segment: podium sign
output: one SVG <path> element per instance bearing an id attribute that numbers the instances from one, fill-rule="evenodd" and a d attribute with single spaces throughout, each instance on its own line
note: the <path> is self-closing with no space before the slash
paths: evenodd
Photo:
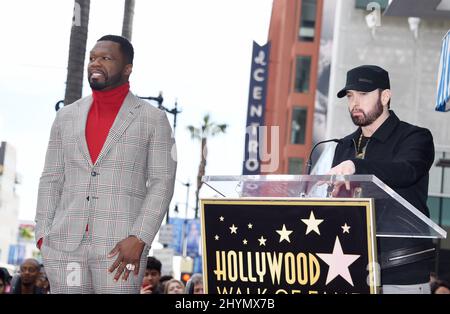
<path id="1" fill-rule="evenodd" d="M 305 294 L 378 293 L 379 275 L 376 262 L 375 221 L 373 199 L 368 198 L 350 199 L 310 199 L 288 198 L 243 198 L 239 199 L 202 199 L 203 264 L 206 293 L 219 294 Z"/>

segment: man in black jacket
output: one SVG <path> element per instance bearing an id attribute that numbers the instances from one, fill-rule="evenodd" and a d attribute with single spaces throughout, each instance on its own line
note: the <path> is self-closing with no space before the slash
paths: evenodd
<path id="1" fill-rule="evenodd" d="M 336 95 L 340 98 L 347 96 L 349 111 L 354 124 L 360 127 L 356 131 L 346 137 L 337 145 L 332 168 L 329 173 L 334 175 L 369 174 L 377 177 L 429 218 L 429 212 L 426 204 L 428 191 L 429 171 L 434 160 L 434 147 L 432 135 L 428 129 L 418 127 L 399 120 L 390 107 L 391 92 L 388 72 L 378 66 L 364 65 L 348 71 L 346 86 Z M 434 251 L 433 243 L 430 239 L 390 238 L 378 238 L 378 258 L 381 268 L 382 293 L 430 293 L 429 279 Z M 399 219 L 388 209 L 377 208 L 377 225 L 400 224 L 397 228 L 414 228 L 414 226 L 401 225 Z M 336 188 L 334 194 L 341 193 Z"/>

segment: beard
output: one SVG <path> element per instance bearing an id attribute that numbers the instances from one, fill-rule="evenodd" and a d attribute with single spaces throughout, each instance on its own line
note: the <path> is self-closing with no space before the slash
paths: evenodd
<path id="1" fill-rule="evenodd" d="M 371 124 L 380 117 L 383 112 L 383 107 L 380 97 L 377 101 L 375 108 L 367 113 L 367 114 L 363 111 L 358 109 L 350 112 L 351 117 L 354 124 L 362 127 L 367 126 Z M 361 116 L 353 116 L 354 111 L 355 112 L 361 113 Z"/>
<path id="2" fill-rule="evenodd" d="M 118 73 L 110 77 L 105 73 L 103 73 L 104 77 L 104 80 L 92 79 L 91 74 L 89 77 L 89 84 L 92 89 L 97 91 L 102 90 L 111 86 L 119 86 L 122 81 L 122 74 Z"/>

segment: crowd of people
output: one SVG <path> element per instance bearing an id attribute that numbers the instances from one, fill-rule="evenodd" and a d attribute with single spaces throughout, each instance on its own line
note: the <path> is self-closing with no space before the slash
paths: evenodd
<path id="1" fill-rule="evenodd" d="M 203 294 L 203 279 L 202 275 L 197 273 L 192 275 L 186 285 L 180 280 L 168 275 L 161 276 L 162 263 L 154 257 L 150 256 L 147 260 L 146 270 L 143 279 L 142 286 L 140 292 L 142 294 Z"/>
<path id="2" fill-rule="evenodd" d="M 6 268 L 0 268 L 0 294 L 46 294 L 50 293 L 50 287 L 48 279 L 45 272 L 44 266 L 35 259 L 29 258 L 22 263 L 17 274 L 11 275 Z"/>
<path id="3" fill-rule="evenodd" d="M 47 294 L 51 293 L 51 288 L 45 272 L 44 265 L 39 263 L 36 259 L 29 258 L 25 260 L 20 266 L 18 273 L 11 275 L 6 268 L 0 268 L 0 294 Z M 175 278 L 169 275 L 161 275 L 162 264 L 157 258 L 150 256 L 147 260 L 146 269 L 141 288 L 140 294 L 203 294 L 203 279 L 202 274 L 197 273 L 192 275 L 185 285 L 182 281 Z"/>
<path id="4" fill-rule="evenodd" d="M 25 260 L 20 266 L 18 273 L 12 276 L 6 268 L 0 268 L 0 294 L 47 294 L 51 293 L 51 288 L 45 272 L 44 266 L 34 259 L 29 258 Z M 157 258 L 150 256 L 147 260 L 146 269 L 141 288 L 140 294 L 204 294 L 203 278 L 202 274 L 196 273 L 192 275 L 185 285 L 182 281 L 169 275 L 161 275 L 162 264 Z M 432 294 L 450 294 L 450 283 L 444 280 L 439 279 L 433 272 L 430 276 L 430 286 Z"/>

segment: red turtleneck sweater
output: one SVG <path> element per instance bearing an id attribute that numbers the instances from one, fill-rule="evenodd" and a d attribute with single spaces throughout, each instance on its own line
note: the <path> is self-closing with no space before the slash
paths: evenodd
<path id="1" fill-rule="evenodd" d="M 85 133 L 87 144 L 91 159 L 94 165 L 107 138 L 108 134 L 121 107 L 125 98 L 129 91 L 129 81 L 111 90 L 105 91 L 99 91 L 93 90 L 93 101 L 87 119 Z M 42 242 L 42 237 L 37 244 L 38 248 L 40 249 Z M 88 224 L 86 227 L 86 231 L 88 231 Z"/>
<path id="2" fill-rule="evenodd" d="M 109 132 L 120 109 L 125 98 L 129 91 L 129 84 L 128 82 L 111 90 L 105 91 L 99 91 L 93 90 L 93 102 L 87 118 L 85 134 L 90 155 L 93 165 L 95 163 L 105 142 Z"/>

